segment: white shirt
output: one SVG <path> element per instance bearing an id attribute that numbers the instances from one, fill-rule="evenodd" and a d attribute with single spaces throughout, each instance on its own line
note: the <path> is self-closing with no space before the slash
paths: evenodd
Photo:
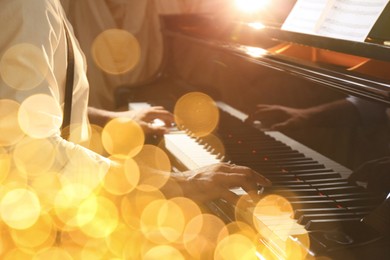
<path id="1" fill-rule="evenodd" d="M 87 59 L 88 69 L 87 73 L 90 84 L 90 105 L 98 108 L 111 109 L 115 108 L 114 95 L 114 91 L 118 86 L 125 85 L 129 85 L 145 81 L 151 78 L 154 74 L 158 72 L 163 58 L 163 42 L 160 29 L 159 14 L 175 14 L 195 12 L 216 12 L 226 5 L 226 0 L 76 0 L 61 0 L 68 17 L 74 28 L 75 33 L 85 54 Z M 116 75 L 109 74 L 97 66 L 91 54 L 91 48 L 94 41 L 99 34 L 106 30 L 116 28 L 125 30 L 135 36 L 139 43 L 141 50 L 139 63 L 130 71 Z"/>
<path id="2" fill-rule="evenodd" d="M 82 130 L 71 136 L 71 140 L 85 141 L 88 137 L 88 117 L 87 113 L 88 95 L 88 82 L 86 78 L 84 57 L 74 36 L 70 25 L 64 17 L 64 13 L 59 0 L 36 0 L 32 1 L 20 0 L 6 0 L 0 2 L 0 22 L 2 26 L 2 31 L 0 35 L 0 100 L 13 100 L 22 105 L 29 98 L 37 94 L 43 94 L 59 108 L 60 114 L 50 109 L 37 109 L 36 114 L 51 124 L 44 124 L 38 120 L 31 120 L 30 127 L 24 128 L 25 135 L 17 142 L 5 148 L 11 153 L 21 143 L 38 137 L 31 135 L 29 131 L 35 128 L 40 129 L 40 135 L 47 133 L 47 136 L 37 136 L 46 139 L 53 144 L 55 161 L 51 170 L 70 175 L 78 175 L 81 162 L 90 165 L 95 173 L 105 173 L 110 165 L 109 160 L 81 146 L 65 140 L 61 138 L 59 128 L 62 121 L 62 111 L 64 103 L 65 81 L 67 62 L 67 47 L 65 31 L 65 25 L 69 28 L 71 39 L 73 45 L 75 62 L 75 70 L 71 124 L 71 130 L 78 128 Z M 36 77 L 41 67 L 44 73 L 40 81 L 33 86 L 29 86 L 30 82 L 36 82 Z M 6 131 L 7 123 L 2 120 L 8 120 L 0 117 L 0 127 Z M 14 49 L 17 55 L 11 56 Z M 30 56 L 33 52 L 37 56 Z M 11 75 L 19 75 L 12 78 Z M 37 108 L 42 104 L 36 104 Z"/>

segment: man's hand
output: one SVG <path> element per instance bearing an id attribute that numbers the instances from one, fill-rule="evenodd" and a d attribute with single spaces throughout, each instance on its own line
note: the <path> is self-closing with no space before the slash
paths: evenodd
<path id="1" fill-rule="evenodd" d="M 220 164 L 216 164 L 200 168 L 192 171 L 188 171 L 178 175 L 173 175 L 173 179 L 182 187 L 182 191 L 185 196 L 199 202 L 205 202 L 220 198 L 224 199 L 232 203 L 236 203 L 239 197 L 229 189 L 240 187 L 250 194 L 257 194 L 258 186 L 270 186 L 271 182 L 267 178 L 247 167 L 223 163 Z"/>
<path id="2" fill-rule="evenodd" d="M 110 111 L 88 107 L 88 113 L 90 122 L 101 126 L 103 127 L 106 123 L 113 119 L 118 118 L 129 118 L 135 121 L 141 126 L 144 131 L 146 135 L 161 135 L 168 131 L 168 129 L 174 122 L 174 117 L 171 113 L 160 106 L 155 106 L 143 109 L 135 111 L 131 110 L 127 111 Z M 160 119 L 166 125 L 159 125 L 153 124 L 154 119 Z"/>
<path id="3" fill-rule="evenodd" d="M 256 120 L 259 120 L 264 128 L 281 131 L 281 130 L 304 126 L 307 123 L 309 114 L 308 115 L 304 109 L 299 109 L 293 108 L 277 105 L 268 105 L 258 104 L 256 108 L 255 112 L 248 117 L 247 122 L 252 122 Z"/>
<path id="4" fill-rule="evenodd" d="M 121 112 L 123 117 L 129 117 L 135 120 L 143 129 L 146 134 L 154 134 L 161 135 L 167 132 L 169 128 L 174 122 L 174 118 L 173 114 L 166 110 L 161 106 L 154 106 L 152 107 L 143 109 L 135 111 L 127 111 Z M 165 124 L 156 124 L 153 122 L 157 119 Z"/>

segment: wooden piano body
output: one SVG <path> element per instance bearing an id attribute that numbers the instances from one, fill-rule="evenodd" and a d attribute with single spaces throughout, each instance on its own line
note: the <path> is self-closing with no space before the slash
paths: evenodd
<path id="1" fill-rule="evenodd" d="M 307 107 L 340 99 L 352 95 L 386 105 L 390 104 L 390 33 L 390 5 L 386 8 L 365 42 L 355 42 L 282 31 L 280 26 L 292 6 L 290 2 L 273 17 L 273 21 L 260 30 L 252 28 L 246 23 L 203 14 L 191 15 L 171 15 L 162 17 L 162 31 L 164 38 L 165 58 L 160 70 L 150 81 L 131 86 L 124 86 L 117 89 L 117 105 L 122 106 L 130 102 L 146 101 L 152 104 L 162 105 L 171 110 L 179 97 L 188 92 L 199 91 L 207 94 L 217 101 L 222 112 L 218 135 L 227 147 L 226 152 L 233 163 L 247 165 L 261 172 L 274 182 L 274 187 L 265 192 L 285 196 L 296 207 L 295 220 L 300 222 L 310 234 L 311 246 L 305 249 L 307 259 L 326 257 L 333 259 L 365 259 L 369 257 L 376 259 L 390 257 L 389 235 L 378 235 L 359 220 L 369 215 L 385 200 L 387 194 L 376 194 L 349 183 L 345 179 L 355 167 L 365 161 L 388 154 L 387 138 L 389 133 L 386 126 L 367 126 L 358 128 L 334 127 L 314 127 L 289 131 L 283 133 L 262 131 L 244 124 L 242 120 L 258 103 L 277 104 L 295 107 Z M 266 258 L 289 259 L 283 251 L 277 241 L 279 237 L 265 221 L 260 224 L 271 233 L 264 233 L 260 243 L 267 245 L 271 253 L 264 253 Z M 231 212 L 234 207 L 218 201 L 208 206 L 227 221 L 238 216 Z M 268 53 L 257 56 L 248 54 L 248 46 L 263 49 Z M 247 136 L 257 135 L 256 144 L 245 144 Z M 299 235 L 288 237 L 288 241 L 300 245 Z M 277 143 L 275 148 L 263 149 L 271 141 Z M 238 148 L 240 157 L 233 154 Z M 274 1 L 279 4 L 290 1 Z M 169 151 L 176 157 L 175 151 Z M 176 146 L 173 142 L 169 148 Z M 319 214 L 324 214 L 323 220 Z"/>

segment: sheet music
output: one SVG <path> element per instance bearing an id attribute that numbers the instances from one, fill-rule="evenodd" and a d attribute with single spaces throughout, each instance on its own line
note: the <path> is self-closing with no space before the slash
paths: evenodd
<path id="1" fill-rule="evenodd" d="M 302 0 L 298 0 L 294 7 L 287 18 L 282 27 L 283 30 L 298 32 L 354 41 L 359 41 L 363 42 L 372 28 L 387 4 L 390 0 Z"/>

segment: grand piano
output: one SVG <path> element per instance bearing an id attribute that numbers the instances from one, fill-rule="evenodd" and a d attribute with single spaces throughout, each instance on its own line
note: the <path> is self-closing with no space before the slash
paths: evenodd
<path id="1" fill-rule="evenodd" d="M 221 140 L 224 148 L 223 155 L 204 137 L 195 136 L 185 125 L 181 126 L 182 135 L 170 134 L 165 135 L 165 146 L 179 170 L 197 167 L 210 163 L 225 161 L 248 166 L 262 173 L 273 182 L 273 186 L 259 191 L 262 196 L 275 200 L 285 199 L 291 207 L 291 214 L 281 216 L 263 213 L 258 209 L 243 209 L 220 200 L 208 204 L 207 208 L 226 222 L 238 219 L 249 223 L 261 231 L 258 240 L 259 248 L 256 255 L 260 259 L 381 259 L 390 258 L 389 220 L 390 216 L 390 202 L 386 193 L 372 191 L 348 181 L 348 177 L 356 166 L 370 159 L 388 155 L 386 140 L 388 132 L 386 126 L 369 126 L 363 129 L 339 127 L 313 128 L 282 132 L 270 131 L 244 122 L 257 103 L 276 104 L 295 107 L 307 107 L 353 96 L 387 106 L 390 102 L 390 3 L 384 10 L 364 42 L 340 39 L 281 30 L 282 25 L 296 1 L 274 1 L 260 17 L 261 29 L 249 19 L 238 16 L 223 16 L 204 14 L 167 15 L 161 16 L 161 28 L 164 39 L 164 59 L 160 69 L 151 80 L 131 86 L 121 86 L 116 91 L 117 107 L 143 103 L 162 105 L 173 111 L 175 103 L 180 97 L 189 92 L 202 92 L 213 98 L 220 111 L 219 125 L 213 134 Z M 204 156 L 200 162 L 196 161 L 194 152 Z M 301 252 L 297 255 L 286 248 Z M 243 190 L 236 190 L 237 194 L 242 194 Z"/>

